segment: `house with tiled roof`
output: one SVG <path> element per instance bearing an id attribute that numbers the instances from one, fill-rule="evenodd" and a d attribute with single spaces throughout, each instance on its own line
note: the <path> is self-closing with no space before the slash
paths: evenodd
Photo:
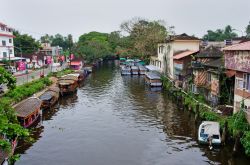
<path id="1" fill-rule="evenodd" d="M 164 43 L 160 43 L 158 44 L 158 48 L 157 55 L 155 56 L 151 56 L 150 63 L 150 64 L 155 66 L 165 75 L 174 80 L 176 78 L 174 72 L 174 57 L 176 54 L 176 60 L 179 60 L 185 57 L 191 56 L 194 52 L 195 53 L 199 51 L 200 44 L 200 40 L 194 36 L 190 36 L 184 33 L 179 35 L 169 36 Z M 182 66 L 178 66 L 176 67 L 180 67 Z"/>
<path id="2" fill-rule="evenodd" d="M 243 109 L 246 113 L 247 118 L 249 123 L 250 123 L 250 41 L 249 41 L 237 44 L 223 48 L 225 59 L 225 66 L 227 70 L 227 74 L 230 76 L 235 76 L 234 99 L 234 112 L 238 112 L 243 106 Z"/>

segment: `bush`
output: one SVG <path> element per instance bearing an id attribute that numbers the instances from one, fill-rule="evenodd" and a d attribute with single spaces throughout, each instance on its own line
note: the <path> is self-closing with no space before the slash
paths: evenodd
<path id="1" fill-rule="evenodd" d="M 241 143 L 243 146 L 245 150 L 245 154 L 248 156 L 250 156 L 250 131 L 246 131 L 241 139 Z"/>

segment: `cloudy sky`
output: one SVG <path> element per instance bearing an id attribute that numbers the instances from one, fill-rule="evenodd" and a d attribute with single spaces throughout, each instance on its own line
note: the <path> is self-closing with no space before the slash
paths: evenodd
<path id="1" fill-rule="evenodd" d="M 45 33 L 52 34 L 60 33 L 64 35 L 72 34 L 76 40 L 81 34 L 92 31 L 109 32 L 118 30 L 121 23 L 134 17 L 141 17 L 153 20 L 164 20 L 169 25 L 175 26 L 175 32 L 193 34 L 200 37 L 209 29 L 214 30 L 218 28 L 222 28 L 229 24 L 233 26 L 233 28 L 240 30 L 235 32 L 241 35 L 240 31 L 245 31 L 246 26 L 250 20 L 250 0 L 0 0 L 0 22 L 3 22 L 24 33 L 28 33 L 37 38 Z"/>

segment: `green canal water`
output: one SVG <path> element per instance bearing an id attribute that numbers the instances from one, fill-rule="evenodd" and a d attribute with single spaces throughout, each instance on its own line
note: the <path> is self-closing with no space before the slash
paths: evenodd
<path id="1" fill-rule="evenodd" d="M 244 165 L 249 164 L 250 160 L 244 156 L 239 156 L 236 158 L 231 157 L 232 145 L 229 145 L 210 151 L 207 146 L 200 146 L 197 142 L 197 133 L 198 125 L 195 124 L 194 115 L 189 112 L 179 109 L 167 96 L 164 92 L 151 90 L 145 85 L 143 77 L 131 76 L 121 77 L 118 62 L 110 62 L 102 63 L 86 80 L 76 93 L 60 99 L 58 103 L 53 109 L 43 112 L 42 119 L 33 130 L 34 143 L 31 144 L 22 142 L 19 145 L 16 153 L 21 154 L 21 159 L 14 164 L 19 165 L 124 165 L 166 165 L 217 164 Z"/>

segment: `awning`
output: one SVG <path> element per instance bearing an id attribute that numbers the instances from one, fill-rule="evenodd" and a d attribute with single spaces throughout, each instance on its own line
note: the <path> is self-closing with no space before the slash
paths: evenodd
<path id="1" fill-rule="evenodd" d="M 195 53 L 199 51 L 191 51 L 189 50 L 175 55 L 174 55 L 173 59 L 177 59 L 176 60 L 186 57 Z"/>
<path id="2" fill-rule="evenodd" d="M 234 70 L 227 70 L 226 72 L 226 76 L 230 78 L 234 76 L 236 73 L 236 71 Z"/>

